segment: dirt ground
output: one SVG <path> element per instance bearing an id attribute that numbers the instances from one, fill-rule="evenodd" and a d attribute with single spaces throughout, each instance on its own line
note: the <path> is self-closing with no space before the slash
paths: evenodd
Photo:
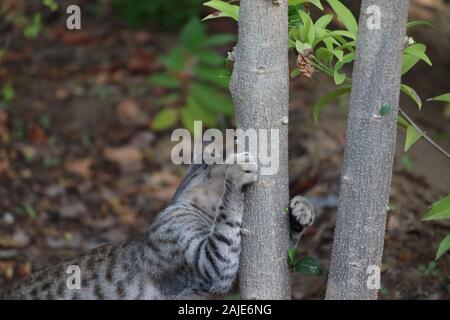
<path id="1" fill-rule="evenodd" d="M 64 30 L 61 20 L 54 21 L 38 41 L 14 41 L 11 52 L 5 57 L 6 66 L 0 66 L 0 75 L 13 80 L 16 94 L 13 104 L 0 112 L 0 288 L 26 277 L 40 267 L 74 256 L 103 244 L 123 242 L 143 234 L 156 214 L 170 199 L 186 169 L 170 164 L 170 132 L 157 133 L 150 130 L 149 123 L 159 109 L 155 102 L 161 91 L 150 88 L 147 82 L 148 76 L 160 68 L 157 59 L 176 39 L 176 35 L 159 32 L 130 30 L 109 21 L 87 20 L 83 31 L 72 33 Z M 450 299 L 450 254 L 444 255 L 434 268 L 427 268 L 434 258 L 438 244 L 450 230 L 450 223 L 421 222 L 420 218 L 436 200 L 450 193 L 450 162 L 424 141 L 417 143 L 409 153 L 412 169 L 404 164 L 402 149 L 404 134 L 400 129 L 391 196 L 393 210 L 389 211 L 382 271 L 381 299 Z M 299 248 L 300 255 L 314 255 L 327 271 L 332 243 L 347 113 L 345 100 L 327 108 L 322 114 L 318 125 L 313 124 L 311 113 L 313 105 L 322 94 L 333 88 L 331 80 L 322 75 L 315 75 L 314 80 L 296 79 L 291 83 L 290 157 L 291 195 L 302 193 L 314 199 L 319 216 L 314 226 L 309 229 Z M 421 66 L 404 80 L 414 86 L 423 97 L 431 97 L 449 91 L 450 59 L 441 51 L 450 46 L 449 33 L 437 34 L 438 40 L 430 39 L 429 51 L 435 66 L 432 74 L 428 66 Z M 420 113 L 402 96 L 402 105 L 425 131 L 434 137 L 443 132 L 450 132 L 450 121 L 442 105 L 427 105 Z M 293 274 L 293 299 L 323 299 L 325 291 L 326 275 L 319 277 Z M 429 31 L 413 35 L 427 44 Z M 446 19 L 436 21 L 438 29 L 446 30 Z M 228 29 L 228 24 L 217 24 L 216 30 Z M 450 143 L 438 140 L 449 151 Z M 413 15 L 421 17 L 423 10 Z"/>

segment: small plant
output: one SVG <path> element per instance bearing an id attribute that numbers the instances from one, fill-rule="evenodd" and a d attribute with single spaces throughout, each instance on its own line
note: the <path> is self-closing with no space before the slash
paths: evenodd
<path id="1" fill-rule="evenodd" d="M 320 262 L 315 258 L 311 256 L 306 256 L 301 259 L 297 259 L 297 252 L 296 248 L 291 248 L 288 250 L 289 264 L 292 272 L 298 272 L 303 274 L 317 276 L 322 276 L 323 272 L 320 266 Z"/>
<path id="2" fill-rule="evenodd" d="M 164 68 L 163 72 L 154 75 L 149 79 L 151 86 L 165 88 L 165 94 L 159 99 L 158 103 L 163 109 L 155 117 L 151 125 L 154 130 L 164 130 L 172 127 L 180 121 L 186 128 L 192 131 L 194 121 L 199 120 L 211 127 L 218 127 L 221 120 L 225 120 L 234 114 L 234 109 L 228 93 L 229 73 L 224 66 L 224 58 L 212 50 L 213 47 L 228 44 L 236 39 L 231 34 L 221 34 L 210 37 L 207 36 L 205 26 L 196 19 L 192 19 L 184 28 L 181 34 L 181 45 L 174 47 L 168 54 L 158 57 Z"/>
<path id="3" fill-rule="evenodd" d="M 427 276 L 431 276 L 436 277 L 440 275 L 441 273 L 440 269 L 438 267 L 436 262 L 434 261 L 433 261 L 428 264 L 429 265 L 421 264 L 418 267 L 419 272 L 424 275 Z"/>
<path id="4" fill-rule="evenodd" d="M 441 220 L 446 220 L 450 219 L 450 195 L 446 197 L 433 204 L 431 210 L 428 211 L 422 219 L 422 221 Z M 445 253 L 450 249 L 450 234 L 448 234 L 442 241 L 439 246 L 436 255 L 435 259 L 437 260 Z"/>

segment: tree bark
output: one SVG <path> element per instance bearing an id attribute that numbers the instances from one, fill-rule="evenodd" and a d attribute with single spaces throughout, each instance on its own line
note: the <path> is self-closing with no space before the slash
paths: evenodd
<path id="1" fill-rule="evenodd" d="M 275 141 L 279 154 L 279 171 L 273 175 L 259 175 L 257 182 L 246 190 L 245 212 L 243 219 L 243 228 L 249 230 L 242 236 L 242 249 L 240 263 L 240 290 L 242 299 L 291 299 L 290 291 L 289 270 L 287 261 L 288 239 L 288 218 L 285 210 L 288 206 L 289 197 L 288 180 L 288 131 L 287 127 L 289 86 L 288 51 L 288 19 L 287 0 L 282 0 L 278 5 L 269 0 L 240 0 L 239 33 L 235 56 L 235 63 L 230 88 L 236 109 L 237 127 L 244 129 L 279 129 L 279 141 Z M 260 156 L 254 155 L 258 160 L 261 169 Z"/>
<path id="2" fill-rule="evenodd" d="M 330 269 L 326 295 L 326 299 L 377 299 L 378 291 L 367 284 L 373 270 L 367 268 L 379 267 L 381 263 L 394 155 L 403 51 L 405 42 L 408 5 L 408 0 L 362 0 L 356 58 L 353 76 L 353 86 L 351 95 L 346 144 L 341 179 L 340 196 Z M 381 11 L 381 29 L 369 30 L 367 23 L 367 7 L 377 5 Z"/>

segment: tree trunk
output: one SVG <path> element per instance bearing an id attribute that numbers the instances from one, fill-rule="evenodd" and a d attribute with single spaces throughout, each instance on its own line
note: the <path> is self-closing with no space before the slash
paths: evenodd
<path id="1" fill-rule="evenodd" d="M 326 295 L 326 299 L 376 299 L 379 291 L 372 286 L 373 275 L 377 276 L 381 262 L 384 240 L 386 217 L 388 206 L 394 154 L 403 51 L 405 42 L 408 5 L 408 0 L 363 0 L 359 24 L 359 31 L 348 122 L 347 136 L 341 180 L 340 196 L 331 262 Z M 367 8 L 374 5 L 381 9 L 381 29 L 369 30 Z"/>
<path id="2" fill-rule="evenodd" d="M 290 291 L 289 270 L 287 261 L 288 239 L 288 217 L 285 211 L 289 201 L 288 176 L 288 131 L 287 127 L 289 87 L 288 52 L 288 19 L 287 0 L 280 1 L 280 4 L 275 4 L 270 0 L 240 0 L 239 34 L 233 74 L 230 88 L 236 109 L 237 127 L 243 129 L 269 129 L 268 137 L 275 138 L 270 135 L 270 129 L 279 129 L 279 141 L 269 141 L 275 145 L 279 154 L 279 171 L 273 175 L 259 175 L 257 182 L 246 190 L 245 212 L 243 219 L 243 228 L 249 230 L 242 236 L 242 249 L 240 263 L 240 290 L 242 299 L 291 299 Z M 258 148 L 260 154 L 268 150 L 260 143 Z M 254 155 L 258 160 L 261 169 L 260 155 Z"/>

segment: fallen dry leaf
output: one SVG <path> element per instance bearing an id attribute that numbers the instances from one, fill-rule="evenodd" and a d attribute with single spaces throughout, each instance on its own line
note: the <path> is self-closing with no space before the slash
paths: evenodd
<path id="1" fill-rule="evenodd" d="M 62 43 L 68 45 L 81 45 L 86 44 L 92 41 L 93 39 L 86 31 L 80 30 L 68 30 L 62 27 L 58 29 L 54 32 L 54 36 L 56 40 L 58 40 Z"/>
<path id="2" fill-rule="evenodd" d="M 63 88 L 58 88 L 57 90 L 56 88 L 55 95 L 56 99 L 61 100 L 65 100 L 70 96 L 70 92 L 67 90 Z"/>
<path id="3" fill-rule="evenodd" d="M 123 99 L 118 105 L 116 111 L 119 121 L 123 124 L 133 126 L 137 126 L 144 125 L 148 122 L 147 117 L 142 111 L 140 106 L 136 100 L 132 99 Z"/>
<path id="4" fill-rule="evenodd" d="M 0 274 L 4 275 L 6 279 L 12 279 L 13 275 L 14 277 L 14 272 L 15 262 L 11 261 L 0 261 Z"/>
<path id="5" fill-rule="evenodd" d="M 128 63 L 128 67 L 131 71 L 141 73 L 148 73 L 154 70 L 155 68 L 156 55 L 152 52 L 147 52 L 140 49 L 139 49 L 135 51 L 133 55 L 130 59 Z"/>
<path id="6" fill-rule="evenodd" d="M 122 170 L 126 172 L 138 169 L 142 167 L 142 162 L 143 156 L 141 152 L 138 147 L 132 146 L 124 146 L 116 148 L 110 147 L 105 148 L 103 152 L 105 159 L 118 165 Z"/>
<path id="7" fill-rule="evenodd" d="M 70 173 L 77 175 L 86 179 L 88 179 L 92 176 L 92 172 L 91 168 L 93 163 L 93 161 L 91 158 L 87 157 L 88 158 L 84 158 L 73 160 L 67 161 L 64 166 L 65 170 Z"/>
<path id="8" fill-rule="evenodd" d="M 32 143 L 40 145 L 46 145 L 48 140 L 48 138 L 45 132 L 41 127 L 37 125 L 33 125 L 33 126 L 28 132 L 28 137 Z"/>
<path id="9" fill-rule="evenodd" d="M 26 262 L 24 263 L 19 265 L 17 270 L 20 277 L 25 278 L 29 277 L 32 273 L 32 266 L 30 262 Z"/>

